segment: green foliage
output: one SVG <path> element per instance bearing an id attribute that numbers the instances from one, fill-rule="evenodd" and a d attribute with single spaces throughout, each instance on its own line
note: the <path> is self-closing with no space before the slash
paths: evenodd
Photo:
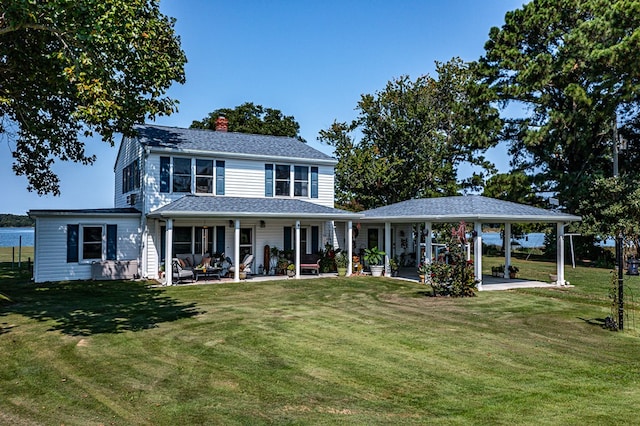
<path id="1" fill-rule="evenodd" d="M 621 156 L 620 171 L 632 173 L 632 161 L 637 160 L 639 143 L 640 84 L 636 72 L 640 58 L 640 51 L 637 47 L 640 34 L 640 0 L 535 0 L 505 15 L 505 24 L 500 28 L 492 28 L 485 47 L 486 55 L 479 61 L 478 70 L 484 77 L 482 81 L 492 90 L 504 106 L 510 105 L 502 140 L 509 141 L 513 168 L 528 174 L 532 181 L 532 192 L 556 192 L 562 204 L 569 212 L 586 216 L 597 213 L 598 207 L 579 201 L 590 198 L 595 181 L 612 174 L 611 156 L 614 127 L 628 142 L 630 155 Z M 605 228 L 611 228 L 614 223 L 603 223 Z"/>
<path id="2" fill-rule="evenodd" d="M 30 227 L 34 226 L 34 220 L 29 217 L 30 216 L 22 215 L 4 214 L 0 214 L 0 227 Z"/>
<path id="3" fill-rule="evenodd" d="M 435 296 L 468 297 L 472 297 L 476 295 L 477 287 L 477 280 L 475 279 L 473 263 L 467 262 L 464 248 L 466 227 L 463 221 L 458 228 L 453 228 L 447 245 L 448 251 L 446 258 L 449 263 L 441 262 L 433 262 L 426 265 L 426 273 L 430 278 L 430 282 Z"/>
<path id="4" fill-rule="evenodd" d="M 53 163 L 58 160 L 92 164 L 96 157 L 86 155 L 84 143 L 78 138 L 96 133 L 112 145 L 114 133 L 132 134 L 132 125 L 174 112 L 178 102 L 163 95 L 173 82 L 184 83 L 184 66 L 186 59 L 174 30 L 174 20 L 160 13 L 158 2 L 153 0 L 53 0 L 49 1 L 3 1 L 0 11 L 0 131 L 13 144 L 14 171 L 28 179 L 28 189 L 43 193 L 59 194 L 59 178 L 52 170 Z"/>
<path id="5" fill-rule="evenodd" d="M 337 268 L 347 268 L 348 266 L 349 261 L 347 253 L 343 251 L 339 251 L 335 256 L 335 264 Z"/>
<path id="6" fill-rule="evenodd" d="M 294 137 L 305 143 L 305 141 L 299 134 L 300 126 L 293 116 L 286 116 L 279 110 L 256 105 L 250 102 L 247 102 L 234 108 L 222 108 L 209 113 L 207 117 L 199 121 L 193 121 L 190 128 L 216 130 L 215 122 L 221 115 L 228 119 L 228 131 L 233 132 Z"/>
<path id="7" fill-rule="evenodd" d="M 364 253 L 363 259 L 370 265 L 380 265 L 386 253 L 383 251 L 379 250 L 377 246 L 371 248 L 365 248 Z"/>
<path id="8" fill-rule="evenodd" d="M 425 75 L 412 82 L 407 75 L 388 82 L 383 91 L 362 95 L 356 109 L 359 113 L 358 118 L 350 123 L 336 121 L 328 129 L 320 131 L 319 140 L 332 146 L 339 162 L 336 168 L 336 201 L 338 205 L 355 211 L 377 207 L 413 198 L 456 194 L 460 189 L 477 186 L 482 176 L 476 175 L 465 182 L 458 182 L 457 176 L 458 166 L 464 162 L 492 171 L 492 165 L 480 154 L 495 144 L 500 123 L 496 112 L 489 104 L 482 87 L 475 84 L 474 70 L 457 58 L 445 63 L 436 63 L 438 79 Z"/>

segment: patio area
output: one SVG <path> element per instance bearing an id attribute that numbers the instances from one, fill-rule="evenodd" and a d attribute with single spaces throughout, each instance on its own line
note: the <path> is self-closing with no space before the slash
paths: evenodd
<path id="1" fill-rule="evenodd" d="M 488 291 L 507 290 L 525 288 L 553 288 L 558 286 L 548 282 L 537 281 L 522 279 L 509 279 L 494 277 L 490 275 L 483 275 L 483 284 L 480 291 Z M 249 275 L 246 280 L 241 280 L 240 283 L 254 283 L 281 280 L 294 279 L 283 275 Z M 234 282 L 233 278 L 211 279 L 208 278 L 197 281 L 187 281 L 173 284 L 182 286 L 186 285 L 207 284 L 225 284 Z M 418 282 L 418 277 L 414 268 L 401 268 L 398 276 L 393 278 L 407 281 Z M 337 277 L 337 273 L 321 273 L 319 274 L 305 274 L 301 275 L 301 279 L 332 278 Z"/>

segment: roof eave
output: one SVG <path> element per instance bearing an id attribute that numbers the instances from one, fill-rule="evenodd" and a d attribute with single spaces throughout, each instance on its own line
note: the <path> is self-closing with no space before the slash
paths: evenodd
<path id="1" fill-rule="evenodd" d="M 362 215 L 341 213 L 299 213 L 261 212 L 217 212 L 195 211 L 170 211 L 168 212 L 153 212 L 146 215 L 150 218 L 175 219 L 182 218 L 222 218 L 226 219 L 235 218 L 252 218 L 256 219 L 268 217 L 268 218 L 287 219 L 295 218 L 333 220 L 358 220 Z"/>
<path id="2" fill-rule="evenodd" d="M 178 148 L 160 147 L 147 145 L 152 153 L 169 153 L 173 154 L 177 153 L 181 153 L 193 155 L 200 155 L 213 156 L 219 158 L 228 158 L 254 160 L 265 161 L 290 162 L 294 163 L 302 161 L 314 163 L 314 164 L 335 166 L 338 162 L 336 159 L 330 158 L 321 159 L 309 157 L 297 157 L 266 155 L 235 153 L 211 150 L 182 149 Z"/>
<path id="3" fill-rule="evenodd" d="M 535 222 L 540 223 L 547 223 L 551 222 L 556 223 L 573 222 L 582 220 L 581 216 L 566 215 L 568 216 L 556 216 L 552 215 L 546 216 L 534 216 L 526 215 L 522 216 L 508 215 L 497 215 L 493 216 L 481 215 L 440 215 L 418 216 L 392 216 L 364 217 L 359 220 L 370 223 L 375 222 L 388 222 L 411 223 L 427 221 L 434 222 L 454 222 L 462 220 L 471 222 L 478 221 L 484 222 L 529 223 Z"/>

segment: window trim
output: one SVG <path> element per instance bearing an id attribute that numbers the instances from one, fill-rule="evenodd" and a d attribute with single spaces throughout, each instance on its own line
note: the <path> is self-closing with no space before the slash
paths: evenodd
<path id="1" fill-rule="evenodd" d="M 86 264 L 91 263 L 97 261 L 102 261 L 106 259 L 106 224 L 88 223 L 83 224 L 79 224 L 78 247 L 79 251 L 78 256 L 78 262 Z M 101 256 L 98 258 L 88 258 L 84 256 L 85 249 L 84 230 L 87 228 L 100 228 L 101 232 L 100 244 L 101 246 L 100 250 Z M 95 242 L 91 244 L 94 244 L 98 245 Z"/>
<path id="2" fill-rule="evenodd" d="M 272 197 L 306 199 L 315 199 L 319 198 L 318 194 L 319 168 L 313 165 L 301 163 L 297 164 L 269 163 L 265 163 L 265 197 L 272 198 Z M 289 168 L 289 176 L 288 180 L 289 186 L 289 192 L 287 195 L 277 194 L 277 183 L 285 181 L 282 179 L 277 179 L 277 168 L 280 166 Z M 307 195 L 295 195 L 295 184 L 305 182 L 301 180 L 296 180 L 295 168 L 305 168 L 307 172 L 306 180 L 307 190 Z"/>
<path id="3" fill-rule="evenodd" d="M 140 170 L 139 159 L 136 159 L 123 168 L 122 173 L 122 195 L 136 190 L 140 188 Z"/>
<path id="4" fill-rule="evenodd" d="M 216 163 L 214 159 L 195 158 L 193 162 L 195 167 L 195 171 L 194 178 L 195 179 L 194 186 L 196 194 L 214 194 L 215 188 L 216 167 Z M 202 174 L 198 174 L 198 161 L 211 163 L 211 168 L 210 166 L 211 173 L 210 175 Z M 208 191 L 202 192 L 198 190 L 198 178 L 203 178 L 210 179 L 211 184 Z"/>
<path id="5" fill-rule="evenodd" d="M 160 157 L 160 193 L 167 194 L 182 194 L 205 195 L 225 195 L 225 184 L 226 164 L 224 160 L 218 160 L 212 157 L 204 157 L 200 156 L 196 157 L 164 155 Z M 186 159 L 190 161 L 190 189 L 188 192 L 184 191 L 174 191 L 175 159 Z M 197 174 L 197 160 L 211 161 L 213 165 L 213 176 Z M 197 177 L 208 177 L 212 178 L 212 192 L 198 192 L 197 187 Z M 168 182 L 166 182 L 167 188 L 163 187 L 163 174 L 167 174 Z M 167 169 L 163 169 L 163 159 L 168 159 L 168 163 L 164 165 Z"/>

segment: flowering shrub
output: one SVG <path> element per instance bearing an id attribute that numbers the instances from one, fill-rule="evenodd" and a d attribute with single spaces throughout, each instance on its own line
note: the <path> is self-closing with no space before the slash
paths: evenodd
<path id="1" fill-rule="evenodd" d="M 475 296 L 477 289 L 477 281 L 474 274 L 473 262 L 466 260 L 464 245 L 466 243 L 465 228 L 464 222 L 461 222 L 458 230 L 454 227 L 452 230 L 451 238 L 448 244 L 449 251 L 448 256 L 449 263 L 439 262 L 435 262 L 427 265 L 427 273 L 430 278 L 430 283 L 432 287 L 434 296 L 469 297 Z"/>

